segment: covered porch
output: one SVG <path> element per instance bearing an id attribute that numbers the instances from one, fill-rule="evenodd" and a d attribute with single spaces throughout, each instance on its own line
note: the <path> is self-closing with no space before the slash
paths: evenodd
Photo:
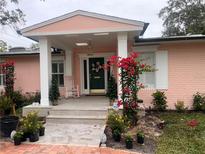
<path id="1" fill-rule="evenodd" d="M 111 71 L 117 79 L 118 85 L 118 94 L 120 94 L 118 75 L 120 70 L 114 68 L 108 71 L 102 68 L 104 64 L 106 64 L 108 58 L 113 55 L 123 57 L 127 57 L 128 53 L 132 50 L 132 46 L 136 37 L 143 34 L 147 26 L 147 24 L 143 22 L 115 17 L 94 13 L 83 11 L 76 11 L 67 14 L 21 30 L 23 35 L 38 41 L 40 46 L 40 78 L 41 106 L 49 106 L 49 88 L 51 81 L 52 75 L 58 75 L 59 85 L 61 93 L 65 97 L 70 94 L 67 92 L 74 87 L 78 87 L 80 95 L 94 95 L 105 94 L 107 89 L 107 81 Z M 62 49 L 64 52 L 59 56 L 52 54 L 51 47 Z M 53 63 L 57 63 L 55 70 Z"/>

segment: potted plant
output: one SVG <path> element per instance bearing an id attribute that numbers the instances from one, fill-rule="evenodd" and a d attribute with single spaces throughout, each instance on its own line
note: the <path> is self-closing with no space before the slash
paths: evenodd
<path id="1" fill-rule="evenodd" d="M 17 131 L 14 136 L 13 138 L 14 140 L 14 145 L 16 145 L 16 146 L 21 144 L 23 133 L 22 131 Z"/>
<path id="2" fill-rule="evenodd" d="M 38 119 L 37 112 L 31 112 L 24 118 L 23 123 L 23 129 L 25 133 L 29 134 L 29 140 L 30 142 L 34 142 L 39 140 L 39 123 Z"/>
<path id="3" fill-rule="evenodd" d="M 20 119 L 16 116 L 14 116 L 10 115 L 10 114 L 12 107 L 12 102 L 10 98 L 11 97 L 9 97 L 2 93 L 0 96 L 0 108 L 1 112 L 3 115 L 0 119 L 0 129 L 2 133 L 3 136 L 6 137 L 10 137 L 11 132 L 14 130 L 16 130 L 19 120 Z"/>
<path id="4" fill-rule="evenodd" d="M 128 149 L 132 149 L 133 147 L 133 140 L 130 134 L 127 134 L 125 137 L 125 142 L 127 150 Z"/>
<path id="5" fill-rule="evenodd" d="M 45 128 L 42 123 L 43 122 L 39 122 L 39 136 L 44 136 L 45 132 Z"/>
<path id="6" fill-rule="evenodd" d="M 144 138 L 145 136 L 143 131 L 139 131 L 137 134 L 137 143 L 142 144 L 144 144 Z"/>
<path id="7" fill-rule="evenodd" d="M 113 134 L 113 138 L 116 142 L 120 142 L 121 138 L 121 132 L 117 129 L 114 130 L 112 136 Z"/>

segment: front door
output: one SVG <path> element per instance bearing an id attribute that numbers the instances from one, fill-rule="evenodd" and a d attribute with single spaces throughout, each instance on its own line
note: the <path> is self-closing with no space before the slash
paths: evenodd
<path id="1" fill-rule="evenodd" d="M 104 63 L 104 59 L 103 57 L 101 58 L 89 58 L 89 69 L 90 85 L 90 93 L 93 94 L 101 94 L 105 93 L 105 72 L 103 67 Z"/>

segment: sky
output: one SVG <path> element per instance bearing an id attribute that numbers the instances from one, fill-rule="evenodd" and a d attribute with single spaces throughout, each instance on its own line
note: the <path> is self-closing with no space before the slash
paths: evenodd
<path id="1" fill-rule="evenodd" d="M 31 1 L 25 0 L 19 0 L 19 8 L 23 11 L 26 16 L 25 19 L 26 20 L 25 24 L 19 27 L 22 28 L 53 18 L 76 10 L 83 10 L 93 12 L 110 15 L 125 18 L 142 21 L 150 23 L 150 24 L 143 37 L 157 37 L 161 36 L 161 33 L 163 29 L 162 20 L 158 16 L 160 9 L 167 5 L 167 0 L 29 0 Z M 29 47 L 33 41 L 18 35 L 16 33 L 14 30 L 8 27 L 0 27 L 0 40 L 6 41 L 9 46 L 15 47 L 20 46 Z"/>

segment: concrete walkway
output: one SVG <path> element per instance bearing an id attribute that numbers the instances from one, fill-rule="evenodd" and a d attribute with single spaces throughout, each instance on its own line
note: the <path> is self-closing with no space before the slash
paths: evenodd
<path id="1" fill-rule="evenodd" d="M 13 143 L 5 142 L 1 142 L 0 145 L 0 154 L 138 154 L 140 153 L 136 153 L 127 151 L 117 150 L 109 148 L 90 147 L 80 146 L 76 146 L 60 145 L 56 145 L 30 144 L 22 144 L 18 146 L 14 146 Z"/>
<path id="2" fill-rule="evenodd" d="M 41 137 L 37 143 L 60 144 L 82 145 L 87 146 L 94 146 L 99 147 L 100 142 L 103 135 L 106 121 L 108 105 L 109 101 L 105 96 L 84 96 L 74 99 L 75 98 L 67 99 L 62 99 L 57 106 L 53 106 L 48 115 L 46 119 L 46 123 L 45 127 L 46 129 L 45 136 Z"/>

